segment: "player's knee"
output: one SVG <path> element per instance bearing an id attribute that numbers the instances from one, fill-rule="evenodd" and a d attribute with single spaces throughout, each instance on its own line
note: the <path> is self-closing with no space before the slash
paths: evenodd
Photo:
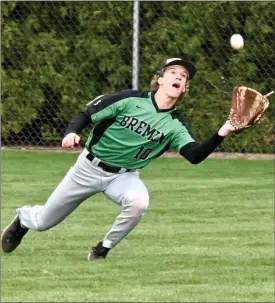
<path id="1" fill-rule="evenodd" d="M 149 195 L 132 194 L 127 198 L 128 202 L 127 204 L 130 208 L 131 213 L 132 217 L 139 217 L 144 214 L 149 205 Z"/>

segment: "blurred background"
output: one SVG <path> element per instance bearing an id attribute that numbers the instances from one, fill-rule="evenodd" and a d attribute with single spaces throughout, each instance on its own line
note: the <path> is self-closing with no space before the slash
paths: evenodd
<path id="1" fill-rule="evenodd" d="M 180 56 L 193 62 L 198 70 L 196 77 L 191 81 L 189 94 L 179 106 L 185 112 L 197 141 L 202 141 L 218 129 L 227 118 L 231 102 L 231 96 L 234 86 L 248 86 L 266 94 L 275 89 L 275 2 L 204 2 L 114 1 L 110 2 L 86 1 L 1 1 L 1 33 L 2 121 L 1 125 L 2 131 L 1 145 L 9 147 L 35 146 L 44 147 L 55 147 L 60 146 L 66 126 L 77 112 L 85 109 L 85 104 L 99 95 L 126 89 L 137 88 L 145 91 L 150 90 L 150 80 L 167 58 Z M 241 134 L 228 137 L 217 151 L 222 152 L 261 153 L 274 153 L 275 133 L 274 127 L 275 107 L 275 98 L 272 94 L 270 107 L 261 124 Z M 245 43 L 243 49 L 239 51 L 231 49 L 229 41 L 234 32 L 242 35 Z M 87 131 L 83 133 L 85 142 Z"/>

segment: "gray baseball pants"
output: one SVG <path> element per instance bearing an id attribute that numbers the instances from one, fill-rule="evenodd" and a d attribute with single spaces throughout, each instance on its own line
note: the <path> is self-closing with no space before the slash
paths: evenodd
<path id="1" fill-rule="evenodd" d="M 97 166 L 99 159 L 95 158 L 92 162 L 86 158 L 88 152 L 85 148 L 78 158 L 75 164 L 71 168 L 44 205 L 38 205 L 30 207 L 21 207 L 16 210 L 22 225 L 32 230 L 41 231 L 48 230 L 62 221 L 69 215 L 85 200 L 96 193 L 102 192 L 112 201 L 121 206 L 122 210 L 109 231 L 105 236 L 102 245 L 110 249 L 120 242 L 139 222 L 149 204 L 149 195 L 147 189 L 144 184 L 140 179 L 137 171 L 118 173 L 110 173 Z"/>

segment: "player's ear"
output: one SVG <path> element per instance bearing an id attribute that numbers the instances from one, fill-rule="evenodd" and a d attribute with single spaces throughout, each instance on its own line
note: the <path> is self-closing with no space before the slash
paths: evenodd
<path id="1" fill-rule="evenodd" d="M 163 84 L 163 77 L 161 76 L 159 76 L 158 81 L 159 86 L 160 85 Z"/>
<path id="2" fill-rule="evenodd" d="M 184 91 L 182 92 L 187 94 L 189 90 L 189 81 L 187 81 L 185 86 L 183 90 Z"/>

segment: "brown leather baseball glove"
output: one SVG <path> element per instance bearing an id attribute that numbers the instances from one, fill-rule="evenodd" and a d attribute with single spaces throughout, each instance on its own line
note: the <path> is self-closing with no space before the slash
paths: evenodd
<path id="1" fill-rule="evenodd" d="M 259 122 L 264 113 L 267 109 L 269 105 L 269 100 L 266 98 L 273 93 L 273 91 L 265 95 L 263 95 L 257 91 L 253 89 L 246 87 L 234 87 L 232 97 L 232 102 L 230 112 L 228 119 L 237 132 L 241 130 L 252 126 Z"/>

